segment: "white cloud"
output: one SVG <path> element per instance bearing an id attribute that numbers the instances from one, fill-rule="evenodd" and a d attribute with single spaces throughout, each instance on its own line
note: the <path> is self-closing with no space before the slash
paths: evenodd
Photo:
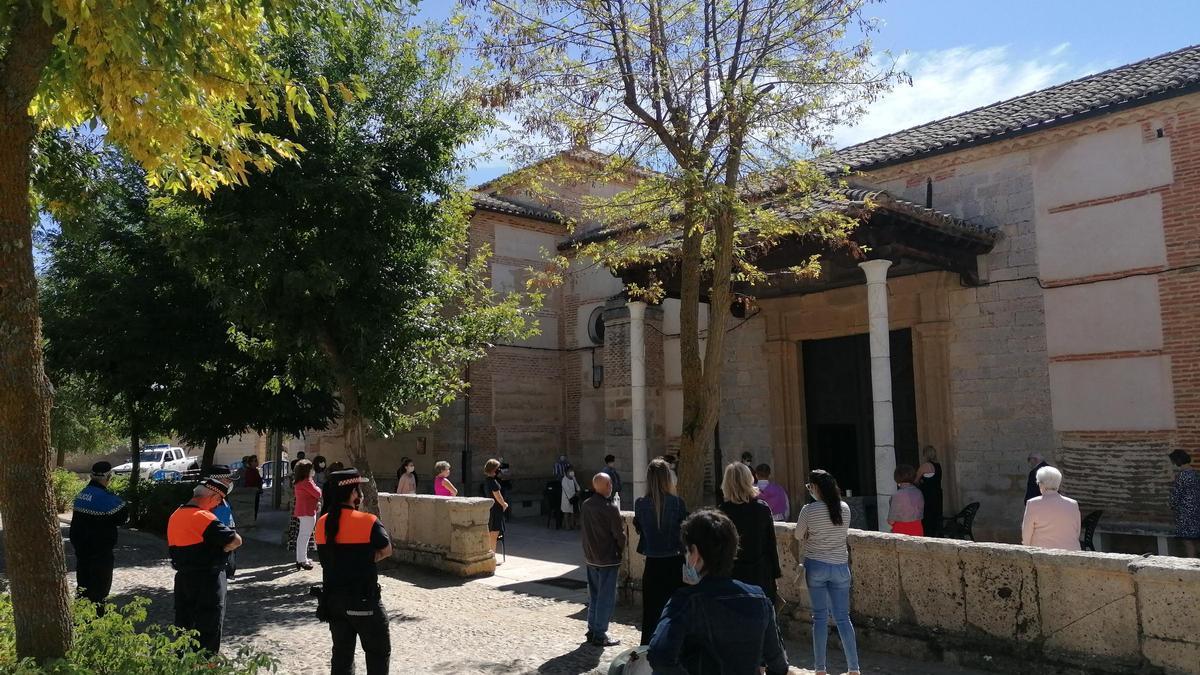
<path id="1" fill-rule="evenodd" d="M 1014 54 L 1008 46 L 980 48 L 965 46 L 942 50 L 906 53 L 899 58 L 898 69 L 905 71 L 912 77 L 912 85 L 902 84 L 869 106 L 868 113 L 853 126 L 834 130 L 834 147 L 843 147 L 1037 90 L 1078 77 L 1092 70 L 1073 65 L 1069 57 L 1069 43 L 1062 43 L 1043 53 Z"/>

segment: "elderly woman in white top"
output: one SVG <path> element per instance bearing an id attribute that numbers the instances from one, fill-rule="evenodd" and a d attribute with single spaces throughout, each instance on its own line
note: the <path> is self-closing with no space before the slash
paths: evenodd
<path id="1" fill-rule="evenodd" d="M 1060 470 L 1051 466 L 1044 466 L 1036 471 L 1036 480 L 1041 496 L 1029 500 L 1026 505 L 1022 526 L 1022 544 L 1045 548 L 1071 550 L 1080 550 L 1081 515 L 1078 503 L 1059 494 L 1059 489 L 1063 476 Z"/>

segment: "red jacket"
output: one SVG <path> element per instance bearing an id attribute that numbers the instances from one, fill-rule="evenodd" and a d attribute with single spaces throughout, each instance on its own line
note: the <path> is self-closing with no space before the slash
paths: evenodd
<path id="1" fill-rule="evenodd" d="M 293 514 L 297 517 L 310 516 L 316 516 L 318 509 L 318 503 L 321 497 L 321 492 L 315 481 L 311 477 L 295 484 L 294 488 L 295 502 L 294 510 Z"/>

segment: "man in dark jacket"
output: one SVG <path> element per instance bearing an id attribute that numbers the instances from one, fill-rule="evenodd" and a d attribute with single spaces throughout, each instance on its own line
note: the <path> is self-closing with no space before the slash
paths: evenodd
<path id="1" fill-rule="evenodd" d="M 607 635 L 608 626 L 615 607 L 617 578 L 626 541 L 626 535 L 619 509 L 609 498 L 613 490 L 612 480 L 607 473 L 597 473 L 592 480 L 594 494 L 582 504 L 580 514 L 584 554 L 587 567 L 589 597 L 587 641 L 594 645 L 604 647 L 619 644 L 619 640 L 611 638 Z"/>
<path id="2" fill-rule="evenodd" d="M 1038 470 L 1049 465 L 1039 453 L 1032 453 L 1027 457 L 1029 464 L 1033 467 L 1028 475 L 1025 502 L 1042 495 L 1036 479 L 1036 475 Z"/>
<path id="3" fill-rule="evenodd" d="M 93 464 L 90 483 L 75 497 L 69 537 L 77 559 L 77 595 L 88 599 L 97 605 L 97 614 L 104 615 L 104 601 L 111 589 L 114 565 L 114 550 L 118 535 L 117 527 L 125 523 L 128 517 L 127 504 L 107 487 L 111 479 L 112 468 L 110 463 L 102 461 Z"/>

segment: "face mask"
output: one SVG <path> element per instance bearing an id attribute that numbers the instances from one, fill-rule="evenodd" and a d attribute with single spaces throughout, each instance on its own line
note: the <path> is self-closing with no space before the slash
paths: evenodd
<path id="1" fill-rule="evenodd" d="M 688 585 L 697 585 L 700 581 L 700 575 L 698 569 L 693 565 L 687 557 L 685 557 L 685 561 L 682 567 L 682 582 Z"/>
<path id="2" fill-rule="evenodd" d="M 819 501 L 818 497 L 817 496 L 812 490 L 808 490 L 808 494 L 810 498 L 814 501 Z"/>
<path id="3" fill-rule="evenodd" d="M 234 485 L 230 483 L 227 487 L 227 490 L 226 497 L 234 491 Z"/>
<path id="4" fill-rule="evenodd" d="M 575 473 L 574 472 L 570 472 L 566 475 L 571 478 L 573 479 L 575 477 Z"/>

